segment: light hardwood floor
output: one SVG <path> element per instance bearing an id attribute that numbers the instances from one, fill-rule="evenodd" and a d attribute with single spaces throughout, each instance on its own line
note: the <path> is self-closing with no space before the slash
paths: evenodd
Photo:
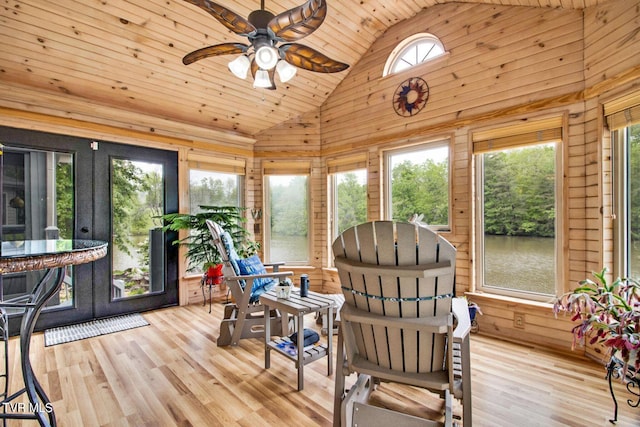
<path id="1" fill-rule="evenodd" d="M 272 355 L 270 370 L 264 370 L 264 352 L 261 340 L 245 340 L 237 347 L 220 348 L 215 345 L 223 306 L 214 303 L 213 312 L 199 305 L 169 308 L 143 314 L 151 326 L 45 348 L 42 333 L 33 334 L 32 359 L 37 375 L 53 402 L 59 424 L 64 427 L 85 426 L 327 426 L 331 424 L 333 408 L 333 376 L 327 378 L 325 359 L 306 366 L 304 390 L 298 393 L 295 366 L 279 355 Z M 567 354 L 560 354 L 497 340 L 479 335 L 472 335 L 472 373 L 474 426 L 608 426 L 613 408 L 602 365 Z M 438 411 L 439 401 L 415 390 L 390 390 L 389 404 L 398 404 L 408 397 L 411 410 L 420 402 L 425 403 L 426 413 Z M 640 408 L 628 408 L 623 384 L 616 383 L 620 407 L 618 426 L 640 426 Z M 17 353 L 17 341 L 14 337 L 10 342 L 12 390 L 16 389 L 20 374 Z M 34 426 L 34 422 L 10 421 L 9 426 Z M 310 326 L 315 326 L 312 316 L 307 316 Z"/>

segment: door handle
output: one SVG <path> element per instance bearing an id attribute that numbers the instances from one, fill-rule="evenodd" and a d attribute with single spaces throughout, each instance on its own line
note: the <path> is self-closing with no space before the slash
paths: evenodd
<path id="1" fill-rule="evenodd" d="M 81 230 L 81 232 L 86 233 L 90 232 L 89 231 L 89 228 L 85 226 L 86 227 L 82 227 Z"/>

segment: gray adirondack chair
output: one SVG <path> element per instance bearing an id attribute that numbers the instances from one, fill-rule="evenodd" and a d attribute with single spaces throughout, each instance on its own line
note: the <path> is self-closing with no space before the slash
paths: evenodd
<path id="1" fill-rule="evenodd" d="M 454 284 L 456 249 L 447 241 L 426 227 L 411 223 L 384 221 L 376 221 L 358 225 L 344 231 L 333 243 L 333 251 L 345 301 L 340 312 L 341 318 L 338 340 L 334 411 L 334 426 L 368 425 L 422 426 L 453 425 L 453 398 L 461 399 L 464 426 L 471 426 L 471 393 L 469 347 L 469 334 L 471 326 L 466 300 L 454 297 Z M 440 420 L 432 420 L 375 406 L 368 402 L 370 393 L 380 381 L 401 383 L 428 389 L 444 399 L 444 412 Z M 353 373 L 357 374 L 355 384 L 347 390 L 344 379 Z"/>
<path id="2" fill-rule="evenodd" d="M 293 271 L 278 271 L 281 263 L 269 264 L 274 267 L 271 273 L 264 272 L 259 274 L 241 274 L 239 265 L 242 261 L 237 254 L 230 234 L 214 221 L 208 219 L 206 222 L 212 236 L 213 243 L 222 256 L 224 280 L 231 292 L 234 302 L 225 305 L 224 314 L 220 327 L 220 334 L 217 341 L 217 346 L 238 345 L 241 338 L 264 338 L 264 306 L 259 303 L 259 295 L 274 288 L 280 280 L 293 275 Z M 273 331 L 281 330 L 283 335 L 288 335 L 289 330 L 288 319 L 283 320 L 279 312 L 274 310 L 270 314 L 270 326 Z"/>

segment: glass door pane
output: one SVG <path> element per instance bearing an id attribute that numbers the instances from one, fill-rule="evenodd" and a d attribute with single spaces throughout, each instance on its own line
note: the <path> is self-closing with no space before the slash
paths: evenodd
<path id="1" fill-rule="evenodd" d="M 74 159 L 72 154 L 53 151 L 32 150 L 6 147 L 3 154 L 2 217 L 2 241 L 14 241 L 17 246 L 24 240 L 49 239 L 72 239 L 74 232 Z M 45 274 L 44 270 L 4 275 L 1 290 L 4 298 L 11 298 L 30 292 Z M 74 305 L 73 267 L 68 266 L 65 280 L 59 293 L 50 300 L 46 307 L 69 307 Z"/>
<path id="2" fill-rule="evenodd" d="M 162 164 L 149 162 L 112 158 L 111 165 L 111 191 L 112 201 L 111 205 L 112 231 L 111 239 L 112 255 L 112 274 L 111 293 L 112 299 L 122 299 L 164 291 L 164 239 L 160 217 L 164 211 L 164 172 Z"/>

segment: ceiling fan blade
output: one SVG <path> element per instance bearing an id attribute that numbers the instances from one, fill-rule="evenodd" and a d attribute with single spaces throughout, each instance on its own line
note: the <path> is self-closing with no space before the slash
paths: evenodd
<path id="1" fill-rule="evenodd" d="M 213 2 L 206 0 L 185 0 L 185 1 L 199 7 L 207 12 L 215 18 L 227 28 L 233 32 L 242 36 L 246 36 L 256 31 L 256 27 L 247 20 L 247 19 L 228 9 Z"/>
<path id="2" fill-rule="evenodd" d="M 325 0 L 308 0 L 302 5 L 289 10 L 275 16 L 269 23 L 268 27 L 278 38 L 284 41 L 293 41 L 298 40 L 310 34 L 318 28 L 324 20 L 327 12 L 327 5 Z"/>
<path id="3" fill-rule="evenodd" d="M 279 48 L 284 57 L 287 62 L 297 67 L 315 72 L 326 73 L 331 73 L 343 71 L 349 67 L 349 65 L 334 60 L 319 52 L 314 49 L 307 46 L 295 43 L 281 45 Z"/>
<path id="4" fill-rule="evenodd" d="M 186 66 L 194 62 L 208 57 L 232 54 L 237 54 L 246 52 L 249 46 L 241 43 L 223 43 L 202 48 L 194 51 L 184 56 L 182 61 Z"/>

